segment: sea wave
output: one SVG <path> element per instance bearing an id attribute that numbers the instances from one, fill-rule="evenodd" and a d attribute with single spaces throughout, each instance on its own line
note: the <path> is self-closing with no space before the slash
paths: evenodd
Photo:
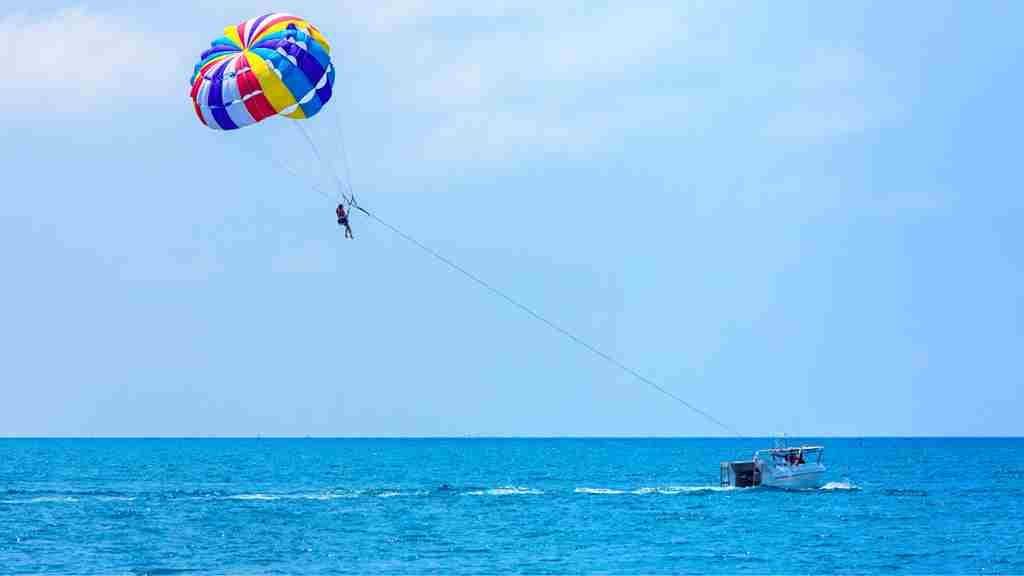
<path id="1" fill-rule="evenodd" d="M 846 482 L 828 482 L 820 488 L 820 490 L 831 491 L 859 491 L 861 488 L 852 483 Z"/>
<path id="2" fill-rule="evenodd" d="M 925 497 L 929 495 L 927 490 L 911 488 L 890 488 L 882 491 L 883 494 L 889 496 L 914 496 Z"/>
<path id="3" fill-rule="evenodd" d="M 628 493 L 626 491 L 622 490 L 606 488 L 577 487 L 573 492 L 579 494 L 615 495 Z"/>
<path id="4" fill-rule="evenodd" d="M 631 490 L 627 489 L 584 487 L 578 487 L 574 489 L 574 493 L 581 494 L 606 495 L 665 495 L 696 494 L 731 491 L 736 488 L 728 487 L 703 485 L 689 486 L 670 485 L 668 486 L 646 487 Z"/>
<path id="5" fill-rule="evenodd" d="M 548 493 L 541 489 L 524 486 L 511 485 L 488 488 L 470 486 L 455 488 L 445 485 L 437 490 L 419 489 L 406 489 L 395 487 L 288 492 L 254 491 L 231 494 L 217 491 L 179 491 L 129 494 L 108 492 L 100 493 L 78 492 L 49 493 L 29 492 L 7 492 L 11 497 L 0 500 L 0 504 L 67 503 L 86 501 L 114 503 L 159 498 L 185 498 L 199 500 L 222 500 L 244 502 L 269 502 L 287 500 L 326 501 L 340 499 L 371 498 L 385 498 L 442 495 L 447 493 L 465 496 L 493 496 L 542 495 Z M 694 495 L 743 490 L 739 488 L 708 485 L 666 485 L 634 488 L 623 488 L 580 486 L 574 488 L 572 493 L 594 495 Z M 858 491 L 860 487 L 848 482 L 829 482 L 819 489 L 823 491 Z M 887 495 L 925 495 L 925 491 L 890 489 L 882 492 Z"/>
<path id="6" fill-rule="evenodd" d="M 112 502 L 134 501 L 137 497 L 116 492 L 102 491 L 76 491 L 56 492 L 21 490 L 8 490 L 7 494 L 13 497 L 0 500 L 2 504 L 63 503 L 73 503 L 83 501 Z"/>
<path id="7" fill-rule="evenodd" d="M 666 495 L 689 494 L 696 494 L 718 492 L 723 492 L 735 490 L 736 488 L 729 486 L 714 486 L 706 485 L 704 486 L 671 486 L 643 488 L 633 491 L 634 494 L 655 494 Z"/>
<path id="8" fill-rule="evenodd" d="M 226 499 L 233 500 L 241 500 L 246 501 L 250 500 L 269 501 L 278 500 L 282 498 L 280 496 L 261 494 L 240 494 L 238 495 L 230 495 L 226 497 Z"/>
<path id="9" fill-rule="evenodd" d="M 281 493 L 277 494 L 259 493 L 253 493 L 239 494 L 223 496 L 222 499 L 244 501 L 266 501 L 289 500 L 317 500 L 322 501 L 338 499 L 357 498 L 362 494 L 355 492 L 311 492 L 309 493 Z"/>
<path id="10" fill-rule="evenodd" d="M 0 500 L 0 503 L 7 504 L 25 504 L 48 503 L 74 503 L 79 502 L 78 498 L 71 496 L 61 495 L 59 496 L 43 496 L 19 499 L 10 499 Z"/>
<path id="11" fill-rule="evenodd" d="M 515 486 L 508 486 L 488 489 L 474 490 L 462 493 L 463 495 L 482 496 L 497 496 L 520 495 L 541 495 L 545 492 L 532 488 Z"/>
<path id="12" fill-rule="evenodd" d="M 431 491 L 422 489 L 409 491 L 394 487 L 376 488 L 367 490 L 357 491 L 355 494 L 359 496 L 367 496 L 381 498 L 408 497 L 411 496 L 427 496 Z"/>

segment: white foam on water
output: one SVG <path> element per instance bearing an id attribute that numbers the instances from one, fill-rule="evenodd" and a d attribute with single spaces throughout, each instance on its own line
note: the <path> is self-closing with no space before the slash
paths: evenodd
<path id="1" fill-rule="evenodd" d="M 544 493 L 540 490 L 523 487 L 510 486 L 506 487 L 501 487 L 484 490 L 479 490 L 463 493 L 463 495 L 488 496 L 524 495 L 540 495 Z"/>
<path id="2" fill-rule="evenodd" d="M 603 488 L 577 487 L 573 492 L 580 494 L 589 494 L 612 495 L 625 494 L 626 492 L 622 490 Z"/>
<path id="3" fill-rule="evenodd" d="M 41 496 L 27 499 L 15 500 L 6 500 L 0 501 L 0 503 L 7 504 L 23 504 L 46 503 L 73 503 L 78 502 L 78 499 L 70 496 Z"/>
<path id="4" fill-rule="evenodd" d="M 280 499 L 280 496 L 276 496 L 257 493 L 258 494 L 245 494 L 228 496 L 227 499 L 233 500 L 250 501 L 271 501 Z"/>
<path id="5" fill-rule="evenodd" d="M 325 501 L 340 499 L 352 499 L 372 496 L 385 498 L 412 495 L 423 495 L 429 493 L 425 491 L 420 491 L 409 493 L 392 490 L 388 490 L 378 493 L 368 490 L 337 492 L 333 491 L 302 493 L 256 493 L 221 496 L 220 499 L 243 501 L 302 500 Z"/>
<path id="6" fill-rule="evenodd" d="M 291 497 L 297 499 L 312 500 L 325 501 L 339 499 L 344 499 L 359 498 L 359 493 L 349 493 L 325 492 L 321 493 L 299 494 Z"/>
<path id="7" fill-rule="evenodd" d="M 641 488 L 631 493 L 641 495 L 648 494 L 671 495 L 730 491 L 735 487 L 709 486 L 666 486 L 662 487 L 655 487 Z"/>
<path id="8" fill-rule="evenodd" d="M 357 492 L 319 492 L 315 493 L 297 493 L 275 494 L 259 493 L 231 495 L 221 497 L 221 499 L 244 501 L 265 501 L 288 500 L 311 500 L 324 501 L 338 499 L 358 498 L 361 494 Z"/>
<path id="9" fill-rule="evenodd" d="M 668 495 L 691 494 L 731 491 L 737 489 L 733 487 L 711 486 L 660 486 L 656 487 L 643 487 L 631 490 L 606 488 L 580 487 L 575 488 L 574 492 L 578 494 L 613 495 L 621 495 L 625 494 L 634 495 Z"/>
<path id="10" fill-rule="evenodd" d="M 861 489 L 852 483 L 842 482 L 828 482 L 820 488 L 820 490 L 837 491 L 841 491 L 845 490 L 850 491 L 856 491 Z"/>

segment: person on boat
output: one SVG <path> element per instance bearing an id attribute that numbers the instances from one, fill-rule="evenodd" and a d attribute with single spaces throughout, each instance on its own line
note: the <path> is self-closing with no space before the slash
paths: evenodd
<path id="1" fill-rule="evenodd" d="M 352 240 L 354 237 L 348 219 L 348 215 L 342 203 L 339 203 L 336 209 L 337 221 L 340 226 L 344 226 L 345 230 L 345 237 Z"/>

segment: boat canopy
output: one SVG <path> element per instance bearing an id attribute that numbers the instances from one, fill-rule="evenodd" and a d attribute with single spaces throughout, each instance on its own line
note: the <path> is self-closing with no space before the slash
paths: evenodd
<path id="1" fill-rule="evenodd" d="M 755 451 L 755 459 L 759 458 L 761 459 L 784 460 L 788 462 L 798 459 L 805 460 L 811 457 L 816 457 L 814 461 L 819 463 L 823 460 L 824 446 L 801 446 L 797 447 L 782 447 Z"/>

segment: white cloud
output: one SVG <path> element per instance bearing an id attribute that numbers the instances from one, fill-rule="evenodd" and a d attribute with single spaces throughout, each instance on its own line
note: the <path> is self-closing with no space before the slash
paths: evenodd
<path id="1" fill-rule="evenodd" d="M 779 138 L 815 142 L 862 132 L 869 128 L 876 119 L 873 115 L 877 108 L 875 100 L 879 93 L 878 78 L 872 75 L 864 55 L 860 51 L 849 49 L 827 49 L 814 52 L 792 70 L 786 94 L 786 101 L 769 126 L 769 134 Z"/>
<path id="2" fill-rule="evenodd" d="M 813 143 L 860 133 L 880 124 L 886 105 L 884 73 L 858 49 L 810 43 L 790 51 L 786 14 L 778 15 L 778 21 L 762 23 L 756 9 L 729 3 L 652 2 L 629 5 L 544 4 L 528 6 L 523 3 L 398 0 L 382 4 L 356 3 L 340 18 L 350 24 L 362 57 L 387 72 L 388 112 L 414 121 L 401 125 L 406 153 L 434 162 L 491 161 L 515 163 L 525 158 L 570 154 L 586 155 L 642 131 L 683 134 L 694 125 L 707 129 L 711 118 L 719 131 L 742 129 L 743 138 L 772 142 Z"/>
<path id="3" fill-rule="evenodd" d="M 12 88 L 0 91 L 0 103 L 7 109 L 15 108 L 68 113 L 84 112 L 123 105 L 124 101 L 139 100 L 156 95 L 167 95 L 173 84 L 179 95 L 183 94 L 181 64 L 175 56 L 165 48 L 165 42 L 154 38 L 135 22 L 123 16 L 93 12 L 83 8 L 70 8 L 35 17 L 14 13 L 0 18 L 0 29 L 5 30 L 1 40 L 8 68 L 5 72 Z"/>
<path id="4" fill-rule="evenodd" d="M 418 150 L 410 151 L 430 160 L 516 160 L 523 156 L 579 151 L 601 143 L 606 135 L 639 122 L 656 122 L 649 110 L 628 106 L 661 61 L 689 41 L 688 21 L 694 10 L 672 3 L 604 8 L 507 5 L 502 2 L 432 4 L 410 1 L 393 2 L 378 10 L 355 9 L 349 14 L 363 51 L 388 72 L 394 101 L 387 103 L 395 113 L 418 117 L 415 135 L 407 132 L 403 137 L 415 140 Z M 674 107 L 665 98 L 649 99 L 666 105 L 665 113 Z"/>

